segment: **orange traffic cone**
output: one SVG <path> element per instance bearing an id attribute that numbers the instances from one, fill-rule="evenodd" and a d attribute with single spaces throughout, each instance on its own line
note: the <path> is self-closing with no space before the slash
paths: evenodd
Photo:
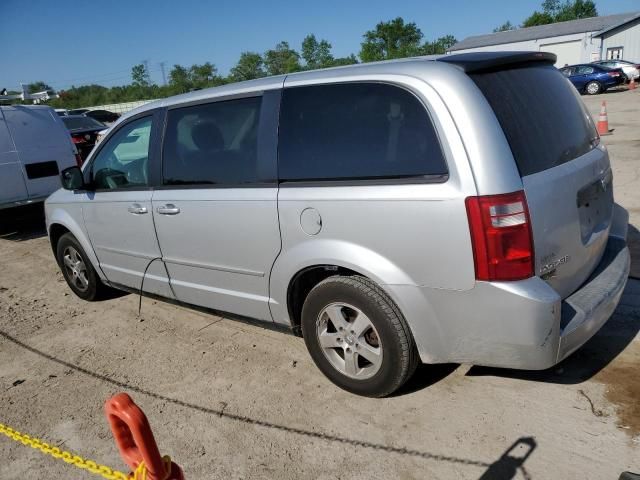
<path id="1" fill-rule="evenodd" d="M 635 79 L 636 78 L 632 77 L 630 82 L 628 86 L 628 87 L 629 90 L 633 90 L 637 88 L 636 87 Z"/>
<path id="2" fill-rule="evenodd" d="M 599 135 L 601 136 L 610 134 L 608 123 L 608 118 L 606 108 L 606 101 L 602 101 L 601 109 L 597 125 L 597 130 Z"/>
<path id="3" fill-rule="evenodd" d="M 123 459 L 133 472 L 129 478 L 133 479 L 160 480 L 184 480 L 183 472 L 178 465 L 172 462 L 169 457 L 161 457 L 148 421 L 144 413 L 126 393 L 119 393 L 105 403 L 105 412 L 118 448 Z"/>

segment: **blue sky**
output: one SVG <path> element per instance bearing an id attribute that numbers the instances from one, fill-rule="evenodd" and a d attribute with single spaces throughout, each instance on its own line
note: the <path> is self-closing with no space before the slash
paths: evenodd
<path id="1" fill-rule="evenodd" d="M 153 81 L 161 83 L 160 62 L 166 62 L 167 73 L 173 64 L 188 65 L 210 61 L 225 75 L 243 51 L 264 52 L 283 39 L 298 50 L 305 35 L 311 33 L 332 43 L 335 57 L 359 52 L 362 34 L 378 22 L 400 16 L 417 24 L 428 40 L 451 33 L 460 40 L 467 36 L 486 33 L 507 20 L 517 25 L 535 9 L 539 9 L 543 0 L 490 0 L 428 1 L 351 0 L 290 1 L 269 2 L 254 0 L 218 1 L 188 0 L 119 0 L 96 2 L 57 0 L 0 0 L 0 88 L 18 89 L 19 84 L 42 80 L 59 89 L 81 84 L 96 83 L 109 86 L 129 83 L 131 66 L 147 59 Z M 595 0 L 600 15 L 640 10 L 640 0 Z"/>

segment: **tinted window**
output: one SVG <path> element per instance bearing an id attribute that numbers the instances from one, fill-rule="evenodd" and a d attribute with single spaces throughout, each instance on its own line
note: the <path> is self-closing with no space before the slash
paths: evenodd
<path id="1" fill-rule="evenodd" d="M 279 178 L 283 180 L 363 179 L 441 175 L 447 174 L 446 163 L 433 125 L 425 109 L 415 96 L 403 89 L 385 84 L 358 84 L 354 83 L 291 88 L 284 91 L 281 111 L 279 135 Z"/>
<path id="2" fill-rule="evenodd" d="M 165 185 L 209 184 L 216 185 L 231 185 L 261 182 L 257 159 L 258 130 L 261 106 L 261 97 L 248 98 L 193 106 L 169 111 L 163 153 L 163 181 Z"/>
<path id="3" fill-rule="evenodd" d="M 590 74 L 594 72 L 594 68 L 593 67 L 585 66 L 580 66 L 576 68 L 577 74 L 582 74 L 582 75 L 586 74 Z"/>
<path id="4" fill-rule="evenodd" d="M 591 117 L 585 108 L 575 89 L 553 66 L 504 70 L 487 73 L 472 74 L 471 77 L 482 91 L 493 109 L 509 143 L 521 175 L 525 176 L 551 168 L 574 159 L 588 152 L 596 145 L 597 133 Z"/>
<path id="5" fill-rule="evenodd" d="M 91 166 L 92 180 L 96 189 L 109 189 L 143 187 L 148 185 L 148 156 L 152 121 L 151 117 L 145 117 L 132 122 L 119 129 L 106 143 L 95 158 Z"/>
<path id="6" fill-rule="evenodd" d="M 101 123 L 93 118 L 81 116 L 75 117 L 64 116 L 62 119 L 66 127 L 70 130 L 76 130 L 96 128 L 106 128 L 106 126 Z"/>

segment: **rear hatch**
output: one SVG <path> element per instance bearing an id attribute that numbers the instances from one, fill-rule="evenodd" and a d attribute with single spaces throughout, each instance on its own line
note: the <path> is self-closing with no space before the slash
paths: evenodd
<path id="1" fill-rule="evenodd" d="M 589 276 L 601 259 L 607 242 L 613 209 L 612 177 L 608 155 L 605 149 L 599 145 L 599 138 L 592 119 L 575 89 L 561 73 L 548 62 L 536 61 L 523 63 L 468 73 L 492 107 L 509 143 L 523 183 L 532 225 L 535 255 L 535 272 L 565 298 L 576 290 Z"/>

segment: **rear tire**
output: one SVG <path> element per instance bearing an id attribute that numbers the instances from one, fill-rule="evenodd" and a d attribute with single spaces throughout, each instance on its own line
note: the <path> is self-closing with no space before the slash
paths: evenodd
<path id="1" fill-rule="evenodd" d="M 322 281 L 311 290 L 304 302 L 302 313 L 302 331 L 306 345 L 312 358 L 320 370 L 337 386 L 355 394 L 372 397 L 385 397 L 401 387 L 413 374 L 419 362 L 417 351 L 410 330 L 398 308 L 380 287 L 368 279 L 358 276 L 332 276 Z"/>
<path id="2" fill-rule="evenodd" d="M 585 87 L 585 92 L 589 95 L 593 95 L 601 93 L 602 89 L 602 87 L 600 83 L 596 81 L 593 81 L 588 83 Z"/>
<path id="3" fill-rule="evenodd" d="M 93 301 L 99 299 L 108 288 L 103 284 L 92 265 L 83 249 L 75 237 L 70 233 L 66 233 L 60 237 L 56 249 L 56 257 L 65 279 L 72 291 L 79 297 L 88 301 Z"/>

